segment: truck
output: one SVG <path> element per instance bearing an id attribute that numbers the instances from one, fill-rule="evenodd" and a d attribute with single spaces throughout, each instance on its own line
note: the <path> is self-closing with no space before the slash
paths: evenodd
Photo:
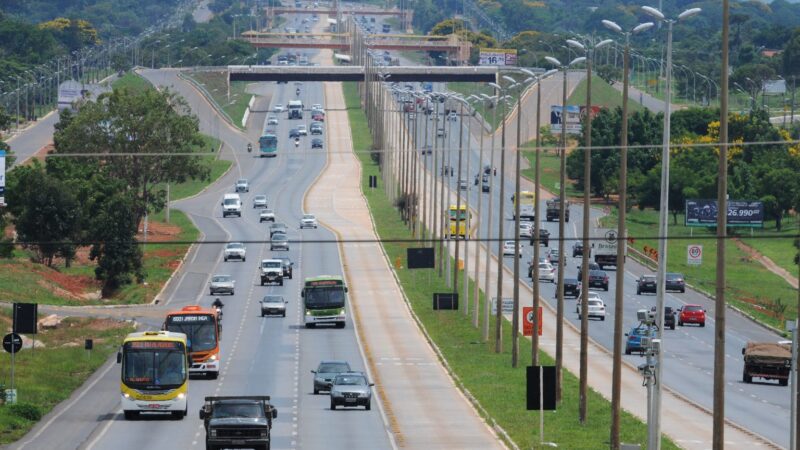
<path id="1" fill-rule="evenodd" d="M 592 247 L 590 255 L 594 255 L 594 260 L 601 270 L 606 266 L 617 266 L 617 251 L 618 247 L 617 230 L 612 229 L 598 228 L 595 232 L 595 239 L 593 239 Z"/>
<path id="2" fill-rule="evenodd" d="M 241 218 L 241 201 L 240 197 L 238 193 L 228 193 L 224 195 L 222 204 L 223 212 L 223 218 L 229 215 L 235 215 Z"/>
<path id="3" fill-rule="evenodd" d="M 778 380 L 779 386 L 787 386 L 790 374 L 792 354 L 791 353 L 791 344 L 781 343 L 748 342 L 742 351 L 744 361 L 743 374 L 743 382 L 748 383 L 752 383 L 753 378 L 756 377 L 771 380 Z"/>
<path id="4" fill-rule="evenodd" d="M 303 119 L 303 111 L 304 107 L 301 100 L 289 100 L 287 107 L 288 115 L 288 119 Z"/>
<path id="5" fill-rule="evenodd" d="M 283 275 L 284 273 L 282 260 L 278 259 L 265 259 L 261 261 L 260 268 L 260 283 L 262 286 L 266 284 L 277 284 L 283 287 Z"/>
<path id="6" fill-rule="evenodd" d="M 271 445 L 271 439 L 270 435 L 273 419 L 277 419 L 278 411 L 270 402 L 270 396 L 207 396 L 198 416 L 203 420 L 206 433 L 206 449 L 241 448 L 247 448 L 269 450 Z"/>
<path id="7" fill-rule="evenodd" d="M 546 204 L 547 208 L 546 213 L 546 219 L 548 222 L 553 221 L 558 221 L 560 216 L 560 199 L 547 200 Z M 570 205 L 569 201 L 566 201 L 565 206 L 565 221 L 569 223 L 570 211 Z"/>

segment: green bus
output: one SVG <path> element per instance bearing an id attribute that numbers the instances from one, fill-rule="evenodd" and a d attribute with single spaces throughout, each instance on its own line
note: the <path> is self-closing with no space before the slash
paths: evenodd
<path id="1" fill-rule="evenodd" d="M 266 156 L 273 157 L 277 155 L 277 136 L 272 133 L 266 133 L 260 137 L 259 141 L 260 153 L 260 157 Z"/>
<path id="2" fill-rule="evenodd" d="M 344 328 L 346 321 L 346 302 L 348 289 L 345 284 L 342 276 L 321 275 L 321 276 L 306 278 L 301 295 L 303 299 L 304 321 L 306 328 L 311 328 L 319 324 L 335 324 L 337 328 Z"/>

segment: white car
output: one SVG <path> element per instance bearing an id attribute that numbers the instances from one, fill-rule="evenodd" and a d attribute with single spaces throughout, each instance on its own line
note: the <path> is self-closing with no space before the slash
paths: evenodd
<path id="1" fill-rule="evenodd" d="M 547 262 L 541 262 L 538 264 L 539 272 L 539 281 L 547 281 L 555 283 L 556 275 L 556 268 Z M 529 268 L 529 277 L 533 279 L 533 267 L 532 264 Z"/>
<path id="2" fill-rule="evenodd" d="M 309 134 L 305 125 L 298 125 L 297 128 L 299 134 L 303 136 L 307 136 Z"/>
<path id="3" fill-rule="evenodd" d="M 231 259 L 239 259 L 244 262 L 246 259 L 246 249 L 244 244 L 235 242 L 233 243 L 228 243 L 225 248 L 223 257 L 225 262 L 229 261 Z"/>
<path id="4" fill-rule="evenodd" d="M 505 241 L 503 245 L 503 256 L 509 256 L 513 257 L 515 253 L 515 242 L 513 241 Z M 522 247 L 520 244 L 518 255 L 518 257 L 522 258 L 523 253 L 522 252 Z"/>
<path id="5" fill-rule="evenodd" d="M 282 104 L 278 104 L 274 107 L 273 111 L 277 113 L 281 113 L 284 112 L 284 107 Z"/>
<path id="6" fill-rule="evenodd" d="M 602 300 L 599 295 L 596 291 L 590 291 L 592 290 L 588 291 L 588 299 L 590 303 L 594 300 L 598 300 L 602 302 Z M 580 307 L 582 296 L 582 292 L 579 291 L 577 296 L 576 313 L 580 314 Z"/>
<path id="7" fill-rule="evenodd" d="M 273 115 L 270 115 L 267 120 L 267 125 L 278 125 L 278 120 L 277 116 Z"/>
<path id="8" fill-rule="evenodd" d="M 315 215 L 311 214 L 304 214 L 300 222 L 300 229 L 307 228 L 312 228 L 317 229 L 318 225 Z"/>
<path id="9" fill-rule="evenodd" d="M 257 195 L 254 197 L 253 204 L 253 208 L 266 208 L 267 206 L 267 196 L 265 195 Z"/>
<path id="10" fill-rule="evenodd" d="M 521 222 L 519 225 L 520 233 L 520 237 L 530 238 L 532 236 L 533 232 L 533 224 L 529 222 Z"/>
<path id="11" fill-rule="evenodd" d="M 235 280 L 229 275 L 223 275 L 217 274 L 212 277 L 209 283 L 209 287 L 210 295 L 214 296 L 212 295 L 223 293 L 234 295 L 235 289 Z"/>
<path id="12" fill-rule="evenodd" d="M 454 111 L 450 111 L 447 117 L 447 120 L 452 121 L 457 121 L 458 117 L 457 113 Z"/>
<path id="13" fill-rule="evenodd" d="M 275 223 L 275 217 L 274 210 L 270 209 L 263 209 L 260 213 L 259 217 L 259 221 L 260 223 L 266 221 Z"/>
<path id="14" fill-rule="evenodd" d="M 322 105 L 320 104 L 313 104 L 311 108 L 313 110 L 311 111 L 322 110 Z"/>
<path id="15" fill-rule="evenodd" d="M 249 183 L 247 179 L 238 179 L 235 185 L 235 192 L 239 193 L 240 192 L 249 192 Z"/>
<path id="16" fill-rule="evenodd" d="M 588 319 L 593 317 L 598 318 L 604 322 L 606 313 L 604 302 L 600 299 L 594 299 L 590 298 L 588 301 Z M 578 299 L 577 305 L 578 315 L 579 320 L 582 318 L 581 309 L 581 301 L 582 300 Z"/>

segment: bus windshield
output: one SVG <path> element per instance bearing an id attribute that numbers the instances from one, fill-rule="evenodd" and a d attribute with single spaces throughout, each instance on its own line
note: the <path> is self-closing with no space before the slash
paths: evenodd
<path id="1" fill-rule="evenodd" d="M 215 319 L 211 314 L 176 314 L 167 317 L 166 326 L 167 331 L 183 333 L 187 336 L 187 345 L 192 352 L 199 351 L 208 351 L 217 347 L 217 333 Z"/>
<path id="2" fill-rule="evenodd" d="M 122 382 L 133 388 L 156 389 L 168 389 L 180 387 L 187 379 L 187 363 L 183 344 L 176 342 L 167 342 L 132 342 L 126 343 L 123 349 L 124 354 L 122 372 Z M 164 348 L 153 348 L 153 344 L 164 344 Z M 150 346 L 143 348 L 137 348 L 142 346 L 137 344 L 149 344 Z"/>
<path id="3" fill-rule="evenodd" d="M 450 220 L 457 220 L 462 221 L 466 219 L 467 217 L 467 212 L 464 208 L 457 214 L 456 210 L 455 209 L 451 209 L 450 208 L 449 213 Z"/>
<path id="4" fill-rule="evenodd" d="M 273 151 L 277 149 L 277 136 L 272 134 L 267 134 L 260 137 L 259 142 L 261 152 L 262 151 Z"/>
<path id="5" fill-rule="evenodd" d="M 306 288 L 305 295 L 305 307 L 311 309 L 321 309 L 340 308 L 344 306 L 345 298 L 345 292 L 343 286 L 335 286 L 331 287 L 324 287 Z"/>

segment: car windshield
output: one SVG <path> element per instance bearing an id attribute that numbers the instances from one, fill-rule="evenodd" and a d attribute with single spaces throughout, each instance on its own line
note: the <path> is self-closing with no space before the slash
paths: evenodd
<path id="1" fill-rule="evenodd" d="M 683 277 L 683 275 L 679 273 L 667 273 L 666 278 L 668 280 L 675 280 L 682 279 Z"/>
<path id="2" fill-rule="evenodd" d="M 656 279 L 655 276 L 643 276 L 642 279 L 642 281 L 647 282 L 655 282 Z"/>
<path id="3" fill-rule="evenodd" d="M 261 214 L 264 215 L 274 214 L 273 210 L 269 209 L 264 209 L 266 210 L 262 210 Z"/>
<path id="4" fill-rule="evenodd" d="M 365 377 L 358 375 L 340 375 L 335 378 L 334 385 L 352 385 L 363 386 L 367 384 Z"/>
<path id="5" fill-rule="evenodd" d="M 288 239 L 285 234 L 279 233 L 273 234 L 272 241 L 287 241 Z"/>
<path id="6" fill-rule="evenodd" d="M 215 418 L 234 418 L 238 417 L 251 418 L 257 418 L 264 417 L 263 409 L 258 403 L 218 403 L 214 405 L 212 417 Z"/>
<path id="7" fill-rule="evenodd" d="M 312 220 L 316 217 L 313 215 L 307 214 L 303 216 L 303 219 L 308 219 Z"/>
<path id="8" fill-rule="evenodd" d="M 231 277 L 226 275 L 221 275 L 223 276 L 215 276 L 212 278 L 212 282 L 216 283 L 229 282 L 231 281 Z"/>
<path id="9" fill-rule="evenodd" d="M 630 335 L 642 336 L 646 336 L 648 332 L 648 328 L 635 328 L 631 330 Z"/>
<path id="10" fill-rule="evenodd" d="M 262 302 L 267 303 L 283 303 L 284 301 L 283 297 L 281 296 L 265 296 L 262 301 Z"/>
<path id="11" fill-rule="evenodd" d="M 262 267 L 267 268 L 281 268 L 281 263 L 278 261 L 267 261 L 263 263 L 262 262 Z"/>
<path id="12" fill-rule="evenodd" d="M 506 241 L 504 245 L 506 247 L 514 247 L 514 241 Z"/>
<path id="13" fill-rule="evenodd" d="M 350 370 L 348 363 L 321 363 L 317 371 L 319 373 L 337 373 L 346 372 Z"/>
<path id="14" fill-rule="evenodd" d="M 697 305 L 688 305 L 683 308 L 684 311 L 691 312 L 702 311 L 702 307 L 701 307 Z"/>
<path id="15" fill-rule="evenodd" d="M 549 270 L 553 268 L 550 264 L 546 263 L 540 263 L 539 266 L 540 269 L 545 269 Z"/>
<path id="16" fill-rule="evenodd" d="M 590 306 L 601 306 L 602 304 L 602 302 L 598 300 L 590 299 L 588 303 L 589 303 Z"/>
<path id="17" fill-rule="evenodd" d="M 237 182 L 237 184 L 247 184 L 247 180 L 245 179 L 239 179 Z"/>
<path id="18" fill-rule="evenodd" d="M 231 243 L 227 245 L 227 249 L 240 249 L 244 247 L 244 245 L 240 243 Z"/>
<path id="19" fill-rule="evenodd" d="M 266 200 L 266 196 L 264 195 L 257 195 L 256 197 L 255 195 L 255 200 L 258 201 L 264 201 Z"/>

